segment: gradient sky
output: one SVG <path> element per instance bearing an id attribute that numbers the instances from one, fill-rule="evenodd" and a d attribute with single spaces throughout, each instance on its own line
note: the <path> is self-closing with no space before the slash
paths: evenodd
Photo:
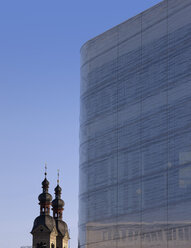
<path id="1" fill-rule="evenodd" d="M 56 185 L 57 169 L 59 167 L 61 176 L 60 184 L 63 189 L 63 198 L 65 202 L 64 220 L 68 223 L 71 235 L 70 248 L 77 247 L 78 193 L 78 166 L 79 108 L 80 62 L 80 47 L 89 39 L 124 21 L 159 2 L 159 0 L 72 0 L 68 1 L 60 0 L 1 0 L 0 5 L 0 169 L 0 187 L 1 191 L 0 218 L 0 231 L 1 235 L 0 248 L 19 248 L 23 245 L 31 245 L 32 237 L 30 233 L 34 218 L 39 215 L 38 195 L 41 191 L 41 183 L 44 177 L 44 163 L 47 162 L 48 170 L 48 179 L 50 183 L 50 191 L 53 195 L 53 190 Z"/>

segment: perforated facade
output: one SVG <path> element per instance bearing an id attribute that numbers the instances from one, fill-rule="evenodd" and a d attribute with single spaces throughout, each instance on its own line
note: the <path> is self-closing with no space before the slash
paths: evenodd
<path id="1" fill-rule="evenodd" d="M 80 248 L 118 247 L 131 248 L 191 248 L 191 242 L 191 13 L 191 0 L 164 0 L 159 4 L 117 26 L 84 44 L 81 50 L 81 89 L 80 140 L 80 183 L 79 206 L 79 240 Z"/>

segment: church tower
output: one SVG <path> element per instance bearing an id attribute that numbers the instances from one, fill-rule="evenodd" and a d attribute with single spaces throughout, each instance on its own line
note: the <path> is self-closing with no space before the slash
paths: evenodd
<path id="1" fill-rule="evenodd" d="M 42 183 L 42 192 L 39 196 L 38 198 L 40 207 L 40 215 L 35 219 L 31 233 L 33 236 L 33 241 L 32 248 L 57 248 L 56 245 L 56 238 L 58 234 L 56 227 L 56 223 L 53 217 L 50 216 L 50 209 L 52 198 L 51 194 L 48 193 L 49 183 L 46 177 L 47 175 L 46 169 L 47 169 L 45 165 L 45 178 Z"/>
<path id="2" fill-rule="evenodd" d="M 58 172 L 58 176 L 57 185 L 55 189 L 55 198 L 52 202 L 53 217 L 56 223 L 56 227 L 58 234 L 56 240 L 56 248 L 68 248 L 68 242 L 70 238 L 69 235 L 67 224 L 62 220 L 64 207 L 64 202 L 61 198 L 61 192 L 62 190 L 59 184 L 59 170 Z"/>

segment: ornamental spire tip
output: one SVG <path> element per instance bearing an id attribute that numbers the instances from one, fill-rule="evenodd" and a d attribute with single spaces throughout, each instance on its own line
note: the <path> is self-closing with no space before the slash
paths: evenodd
<path id="1" fill-rule="evenodd" d="M 57 171 L 57 185 L 59 185 L 59 168 Z"/>
<path id="2" fill-rule="evenodd" d="M 45 162 L 45 173 L 44 174 L 46 179 L 47 173 L 47 164 Z"/>

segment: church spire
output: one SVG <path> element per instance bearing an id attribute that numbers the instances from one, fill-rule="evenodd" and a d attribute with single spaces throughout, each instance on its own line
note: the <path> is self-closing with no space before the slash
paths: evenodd
<path id="1" fill-rule="evenodd" d="M 59 170 L 58 172 L 57 185 L 55 189 L 55 198 L 52 202 L 52 197 L 48 191 L 49 187 L 49 183 L 47 179 L 47 167 L 45 164 L 45 174 L 44 172 L 45 177 L 42 183 L 42 192 L 39 196 L 40 214 L 34 221 L 33 226 L 31 233 L 33 236 L 33 246 L 31 247 L 38 248 L 44 247 L 59 248 L 68 248 L 68 241 L 70 238 L 68 231 L 68 227 L 66 223 L 62 219 L 62 214 L 63 210 L 64 202 L 61 198 L 61 188 L 59 185 Z M 51 200 L 52 204 L 54 217 L 50 216 L 50 212 Z"/>
<path id="2" fill-rule="evenodd" d="M 56 219 L 62 220 L 62 215 L 64 208 L 63 209 L 64 205 L 64 201 L 61 198 L 61 192 L 62 190 L 60 186 L 59 185 L 59 169 L 57 175 L 58 176 L 57 179 L 57 185 L 54 191 L 55 191 L 55 198 L 52 202 L 53 217 Z"/>
<path id="3" fill-rule="evenodd" d="M 50 213 L 50 207 L 52 199 L 51 193 L 50 195 L 48 192 L 49 186 L 49 182 L 46 177 L 47 177 L 47 166 L 45 163 L 45 171 L 44 176 L 45 174 L 45 179 L 43 180 L 42 185 L 43 192 L 39 195 L 38 200 L 39 198 L 40 211 L 40 215 L 49 215 Z"/>
<path id="4" fill-rule="evenodd" d="M 57 171 L 57 185 L 59 185 L 59 168 Z"/>
<path id="5" fill-rule="evenodd" d="M 47 164 L 45 162 L 45 173 L 44 174 L 46 179 L 47 173 Z"/>

